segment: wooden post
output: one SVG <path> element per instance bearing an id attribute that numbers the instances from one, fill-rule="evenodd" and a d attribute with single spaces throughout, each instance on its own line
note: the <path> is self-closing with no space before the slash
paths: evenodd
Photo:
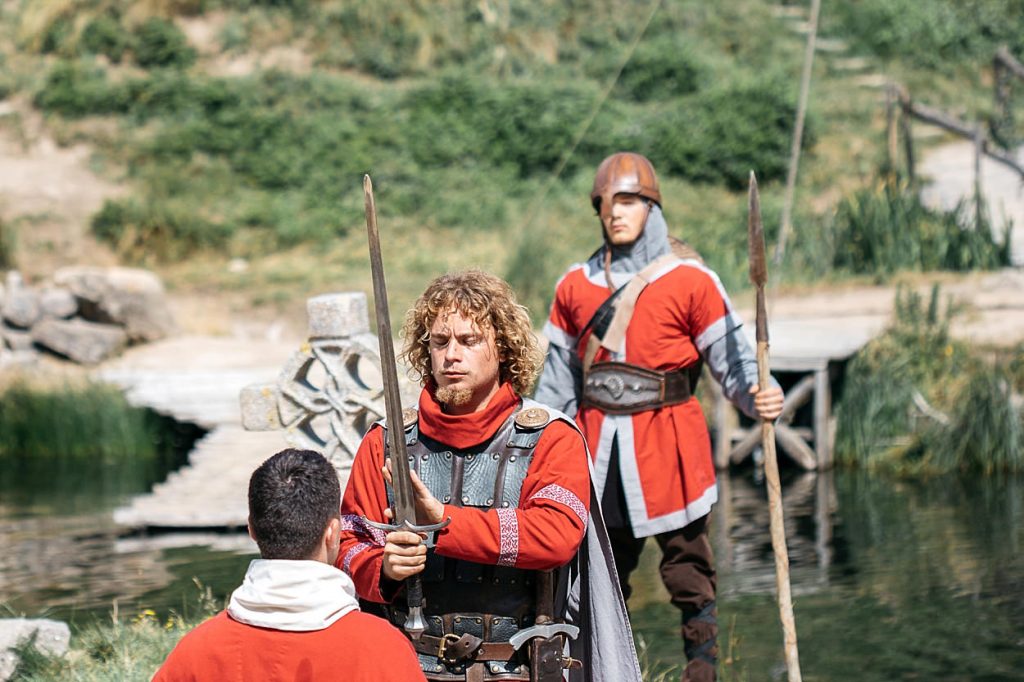
<path id="1" fill-rule="evenodd" d="M 983 133 L 980 125 L 975 128 L 974 135 L 974 178 L 975 212 L 975 230 L 978 231 L 982 229 L 983 211 L 981 165 L 985 142 Z"/>
<path id="2" fill-rule="evenodd" d="M 804 123 L 808 101 L 821 0 L 811 0 L 808 37 L 806 45 L 799 98 L 794 128 L 779 237 L 774 254 L 774 264 L 781 264 L 785 252 L 787 236 L 791 229 L 791 220 L 798 166 L 801 148 Z"/>
<path id="3" fill-rule="evenodd" d="M 829 375 L 829 363 L 825 359 L 824 366 L 816 370 L 814 376 L 815 381 L 813 418 L 814 438 L 819 470 L 828 469 L 832 467 L 832 456 L 829 429 L 829 422 L 831 402 Z"/>
<path id="4" fill-rule="evenodd" d="M 710 386 L 715 399 L 715 413 L 716 431 L 714 449 L 714 457 L 715 467 L 720 470 L 729 468 L 729 454 L 732 448 L 732 435 L 736 420 L 735 412 L 716 381 L 712 380 L 706 385 Z"/>
<path id="5" fill-rule="evenodd" d="M 896 102 L 897 98 L 896 89 L 894 85 L 890 83 L 886 91 L 887 146 L 887 161 L 888 171 L 890 178 L 895 178 L 898 153 L 898 133 L 896 125 Z"/>
<path id="6" fill-rule="evenodd" d="M 909 94 L 904 89 L 900 97 L 902 105 L 902 110 L 900 119 L 901 131 L 903 136 L 907 168 L 908 182 L 915 183 L 915 167 L 911 120 L 912 109 Z"/>

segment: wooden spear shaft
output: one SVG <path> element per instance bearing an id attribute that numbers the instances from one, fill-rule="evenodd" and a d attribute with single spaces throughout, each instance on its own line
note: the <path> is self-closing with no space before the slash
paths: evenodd
<path id="1" fill-rule="evenodd" d="M 788 555 L 785 533 L 781 487 L 777 459 L 774 424 L 770 421 L 762 420 L 762 445 L 764 453 L 764 467 L 768 488 L 771 538 L 775 561 L 778 601 L 784 636 L 784 649 L 789 682 L 800 682 L 801 678 L 797 642 L 797 637 L 791 597 Z M 769 346 L 765 286 L 767 282 L 767 272 L 764 235 L 760 212 L 758 191 L 755 174 L 751 171 L 748 210 L 748 243 L 750 259 L 750 278 L 756 289 L 756 330 L 759 391 L 765 391 L 770 387 Z"/>

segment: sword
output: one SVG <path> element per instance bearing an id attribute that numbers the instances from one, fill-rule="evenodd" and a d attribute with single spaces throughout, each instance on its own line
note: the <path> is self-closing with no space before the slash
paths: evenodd
<path id="1" fill-rule="evenodd" d="M 774 424 L 769 421 L 762 421 L 762 446 L 764 453 L 764 468 L 768 487 L 771 540 L 775 557 L 776 581 L 780 614 L 784 635 L 784 648 L 789 682 L 800 682 L 801 678 L 790 587 L 789 567 L 784 525 L 781 487 L 776 454 Z M 748 207 L 748 243 L 750 280 L 756 288 L 756 331 L 759 390 L 768 390 L 770 373 L 768 357 L 769 340 L 765 293 L 767 281 L 766 249 L 755 174 L 751 170 L 749 184 Z"/>
<path id="2" fill-rule="evenodd" d="M 394 524 L 383 524 L 364 519 L 371 526 L 387 531 L 407 530 L 417 533 L 429 533 L 447 526 L 450 518 L 437 524 L 421 526 L 416 524 L 416 510 L 408 457 L 402 425 L 403 423 L 396 362 L 392 337 L 386 288 L 372 183 L 368 173 L 363 180 L 365 210 L 376 315 L 384 392 L 388 442 L 392 468 L 392 484 L 394 492 L 393 517 Z M 418 640 L 427 627 L 422 611 L 422 577 L 418 574 L 406 579 L 406 598 L 409 613 L 403 627 L 412 640 Z"/>

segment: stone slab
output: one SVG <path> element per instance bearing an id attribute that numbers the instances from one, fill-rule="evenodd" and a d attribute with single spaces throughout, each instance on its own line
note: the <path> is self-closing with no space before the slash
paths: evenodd
<path id="1" fill-rule="evenodd" d="M 59 656 L 67 652 L 70 640 L 70 631 L 66 622 L 44 619 L 19 619 L 0 619 L 0 681 L 8 680 L 16 669 L 19 661 L 14 649 L 34 637 L 35 648 L 43 654 Z"/>

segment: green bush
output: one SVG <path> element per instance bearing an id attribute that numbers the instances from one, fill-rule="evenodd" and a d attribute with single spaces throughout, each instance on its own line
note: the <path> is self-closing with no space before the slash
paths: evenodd
<path id="1" fill-rule="evenodd" d="M 750 171 L 755 170 L 762 183 L 785 177 L 787 171 L 796 109 L 796 99 L 787 84 L 776 78 L 741 79 L 718 85 L 708 91 L 672 102 L 653 114 L 638 135 L 634 146 L 645 152 L 662 173 L 669 173 L 698 182 L 724 184 L 731 188 L 742 189 L 747 186 Z M 813 147 L 816 135 L 814 118 L 810 116 L 805 124 L 803 144 L 805 152 Z"/>
<path id="2" fill-rule="evenodd" d="M 134 52 L 136 62 L 144 68 L 165 67 L 187 68 L 196 60 L 196 51 L 188 44 L 186 36 L 173 22 L 159 17 L 150 17 L 137 28 L 138 37 Z"/>
<path id="3" fill-rule="evenodd" d="M 147 262 L 179 259 L 202 249 L 216 249 L 224 246 L 234 230 L 234 226 L 205 219 L 184 201 L 180 203 L 167 200 L 141 202 L 129 199 L 125 200 L 106 200 L 98 213 L 91 219 L 91 230 L 96 237 L 112 245 L 124 259 L 134 262 Z"/>
<path id="4" fill-rule="evenodd" d="M 832 229 L 832 241 L 836 245 L 833 261 L 834 267 L 855 273 L 889 274 L 903 269 L 918 270 L 954 270 L 989 269 L 1009 264 L 1008 238 L 998 244 L 986 219 L 979 225 L 970 224 L 975 212 L 964 205 L 951 212 L 940 212 L 924 207 L 916 191 L 906 183 L 883 181 L 872 188 L 859 191 L 839 205 Z"/>
<path id="5" fill-rule="evenodd" d="M 128 89 L 122 85 L 109 83 L 103 70 L 74 61 L 59 61 L 48 73 L 43 86 L 35 95 L 35 104 L 41 109 L 54 112 L 72 118 L 98 114 L 126 113 L 131 105 L 131 95 Z"/>
<path id="6" fill-rule="evenodd" d="M 1018 55 L 1024 52 L 1024 3 L 1020 0 L 931 0 L 927 3 L 916 0 L 840 0 L 823 13 L 826 31 L 835 35 L 847 36 L 862 49 L 887 59 L 900 58 L 917 65 L 940 70 L 961 63 L 988 64 L 999 45 L 1006 44 Z"/>
<path id="7" fill-rule="evenodd" d="M 675 33 L 642 41 L 623 69 L 616 84 L 616 92 L 636 102 L 662 101 L 696 92 L 701 89 L 708 76 L 708 68 L 696 53 L 687 37 L 681 34 Z"/>
<path id="8" fill-rule="evenodd" d="M 117 17 L 105 13 L 92 19 L 84 28 L 79 40 L 80 49 L 86 54 L 105 55 L 114 63 L 119 63 L 126 52 L 132 49 L 134 41 L 131 35 L 120 22 Z"/>

